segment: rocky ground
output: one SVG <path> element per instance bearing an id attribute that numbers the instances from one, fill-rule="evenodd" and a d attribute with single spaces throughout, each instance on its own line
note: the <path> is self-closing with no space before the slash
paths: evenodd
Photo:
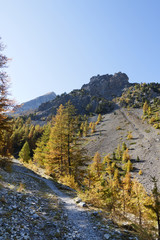
<path id="1" fill-rule="evenodd" d="M 56 184 L 51 180 L 43 177 L 26 168 L 17 161 L 15 159 L 12 164 L 12 168 L 9 173 L 1 169 L 0 170 L 0 240 L 41 240 L 64 239 L 68 240 L 75 239 L 83 240 L 118 239 L 125 240 L 139 239 L 127 230 L 122 230 L 110 220 L 105 218 L 102 218 L 101 211 L 90 210 L 80 199 L 74 199 L 63 191 L 57 188 Z"/>
<path id="2" fill-rule="evenodd" d="M 129 110 L 121 108 L 116 110 L 109 114 L 104 115 L 101 124 L 97 125 L 95 134 L 91 135 L 86 138 L 85 145 L 89 155 L 93 156 L 96 151 L 100 152 L 102 157 L 109 153 L 112 155 L 116 148 L 119 143 L 121 146 L 124 141 L 127 144 L 132 160 L 134 168 L 132 175 L 139 179 L 140 182 L 144 184 L 145 188 L 149 191 L 151 190 L 153 185 L 151 181 L 151 176 L 155 176 L 158 180 L 158 184 L 160 188 L 160 130 L 154 128 L 146 122 L 143 123 L 141 119 L 142 113 L 142 109 L 137 109 Z M 127 141 L 127 132 L 132 130 L 133 139 Z M 138 174 L 140 169 L 143 171 L 141 176 Z M 96 121 L 96 117 L 92 117 L 91 121 Z M 138 163 L 137 156 L 139 156 L 140 160 Z"/>

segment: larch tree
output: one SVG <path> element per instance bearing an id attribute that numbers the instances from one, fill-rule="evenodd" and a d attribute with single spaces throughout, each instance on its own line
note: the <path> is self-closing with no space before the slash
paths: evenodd
<path id="1" fill-rule="evenodd" d="M 8 98 L 8 93 L 9 83 L 8 76 L 5 70 L 7 68 L 7 64 L 9 60 L 6 56 L 2 54 L 4 47 L 2 43 L 0 41 L 0 143 L 1 147 L 3 146 L 5 141 L 5 137 L 4 137 L 6 130 L 8 133 L 11 129 L 11 122 L 9 118 L 6 114 L 7 111 L 13 106 L 13 102 Z M 3 154 L 4 153 L 0 153 L 2 156 Z M 1 41 L 1 37 L 0 39 Z"/>
<path id="2" fill-rule="evenodd" d="M 28 142 L 26 141 L 21 150 L 19 153 L 19 154 L 20 160 L 21 158 L 24 162 L 28 162 L 30 159 L 30 148 Z"/>
<path id="3" fill-rule="evenodd" d="M 145 204 L 145 208 L 146 206 L 149 210 L 153 211 L 152 212 L 155 216 L 155 220 L 157 221 L 158 235 L 158 240 L 160 240 L 160 192 L 158 190 L 157 182 L 158 180 L 154 177 L 152 177 L 152 181 L 154 185 L 152 190 L 152 194 L 151 196 L 152 200 L 151 203 L 147 204 Z"/>
<path id="4" fill-rule="evenodd" d="M 34 162 L 38 163 L 40 166 L 44 167 L 45 165 L 45 157 L 47 149 L 47 144 L 49 140 L 49 136 L 50 134 L 51 128 L 50 124 L 47 124 L 45 127 L 44 131 L 41 137 L 37 142 L 36 145 L 36 149 L 34 150 L 34 154 L 33 158 Z"/>
<path id="5" fill-rule="evenodd" d="M 95 179 L 99 179 L 102 172 L 102 166 L 101 157 L 99 153 L 100 152 L 96 152 L 93 159 L 93 163 L 90 165 L 91 172 L 94 173 Z"/>
<path id="6" fill-rule="evenodd" d="M 79 181 L 81 177 L 81 173 L 85 171 L 81 168 L 86 160 L 85 155 L 84 157 L 85 152 L 80 147 L 80 140 L 78 136 L 79 127 L 77 115 L 76 117 L 75 112 L 75 108 L 69 101 L 65 106 L 61 105 L 58 110 L 54 120 L 54 124 L 52 128 L 47 146 L 47 150 L 45 159 L 46 165 L 50 173 L 54 175 L 59 178 L 66 175 L 74 177 L 75 181 Z"/>
<path id="7" fill-rule="evenodd" d="M 146 100 L 143 106 L 143 115 L 145 115 L 147 113 L 149 105 L 148 107 L 148 104 Z"/>
<path id="8" fill-rule="evenodd" d="M 66 165 L 66 158 L 65 153 L 66 155 L 65 148 L 65 130 L 66 132 L 65 125 L 64 110 L 64 106 L 62 105 L 61 104 L 58 110 L 54 120 L 54 125 L 51 129 L 51 130 L 48 143 L 47 145 L 47 149 L 45 159 L 45 163 L 48 171 L 57 177 L 58 177 L 63 174 L 64 169 Z"/>

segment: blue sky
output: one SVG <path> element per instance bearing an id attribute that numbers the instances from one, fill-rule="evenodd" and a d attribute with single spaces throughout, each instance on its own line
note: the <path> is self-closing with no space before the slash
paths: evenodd
<path id="1" fill-rule="evenodd" d="M 53 0 L 0 0 L 0 35 L 4 44 L 6 45 L 5 54 L 12 59 L 7 70 L 11 80 L 11 92 L 13 97 L 20 103 L 52 91 L 58 94 L 80 88 L 83 84 L 88 83 L 91 77 L 98 74 L 113 74 L 120 71 L 127 74 L 131 82 L 160 82 L 160 0 Z"/>

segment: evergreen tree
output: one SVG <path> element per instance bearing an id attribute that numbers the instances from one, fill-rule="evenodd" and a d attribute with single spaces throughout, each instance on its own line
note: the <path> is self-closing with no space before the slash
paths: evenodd
<path id="1" fill-rule="evenodd" d="M 25 142 L 25 143 L 22 148 L 20 152 L 19 151 L 19 155 L 20 159 L 21 159 L 25 162 L 28 162 L 30 158 L 30 150 L 28 142 Z"/>

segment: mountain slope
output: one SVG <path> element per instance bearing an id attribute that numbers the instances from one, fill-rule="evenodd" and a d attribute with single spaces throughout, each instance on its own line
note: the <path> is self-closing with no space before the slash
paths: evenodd
<path id="1" fill-rule="evenodd" d="M 142 109 L 132 109 L 128 110 L 123 108 L 119 108 L 113 112 L 105 115 L 103 115 L 103 119 L 101 123 L 97 125 L 95 133 L 88 136 L 85 140 L 84 144 L 88 154 L 92 157 L 98 151 L 101 155 L 103 157 L 110 153 L 111 159 L 113 153 L 116 149 L 118 145 L 122 146 L 122 143 L 125 142 L 129 151 L 134 168 L 131 176 L 138 178 L 140 182 L 144 185 L 146 189 L 150 192 L 152 188 L 151 176 L 153 177 L 155 176 L 158 181 L 158 186 L 160 186 L 160 173 L 159 169 L 160 163 L 160 130 L 155 128 L 146 121 L 142 121 L 141 116 L 143 112 Z M 133 138 L 127 141 L 127 138 L 128 131 L 132 131 Z M 96 121 L 95 116 L 92 120 L 91 118 L 90 121 Z M 139 170 L 142 170 L 142 175 L 139 175 Z M 139 161 L 137 161 L 137 156 L 139 157 Z"/>
<path id="2" fill-rule="evenodd" d="M 23 114 L 34 111 L 35 110 L 43 103 L 50 101 L 56 98 L 56 94 L 53 92 L 49 92 L 51 93 L 48 93 L 44 95 L 38 97 L 29 101 L 22 103 L 20 107 L 19 108 L 15 110 L 14 114 Z"/>

